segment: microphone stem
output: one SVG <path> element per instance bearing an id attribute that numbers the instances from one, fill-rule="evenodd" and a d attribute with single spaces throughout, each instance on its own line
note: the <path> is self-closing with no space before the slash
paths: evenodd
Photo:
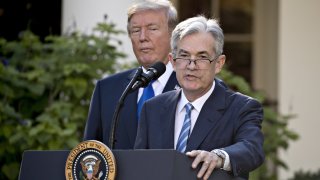
<path id="1" fill-rule="evenodd" d="M 141 75 L 142 71 L 142 67 L 140 66 L 137 70 L 133 77 L 122 94 L 117 104 L 115 111 L 113 115 L 111 127 L 109 138 L 109 148 L 112 150 L 114 148 L 115 140 L 115 133 L 117 128 L 119 115 L 121 113 L 119 113 L 123 105 L 125 99 L 129 92 L 130 92 L 133 85 L 136 81 L 139 76 Z"/>

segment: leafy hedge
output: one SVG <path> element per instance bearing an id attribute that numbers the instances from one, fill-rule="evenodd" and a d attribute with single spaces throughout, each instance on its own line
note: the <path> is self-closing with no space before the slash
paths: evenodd
<path id="1" fill-rule="evenodd" d="M 118 51 L 115 46 L 110 44 L 120 43 L 114 36 L 122 32 L 115 29 L 113 25 L 105 24 L 99 24 L 95 30 L 95 35 L 82 35 L 75 33 L 69 36 L 50 36 L 46 38 L 46 42 L 42 43 L 37 36 L 27 31 L 23 33 L 19 41 L 8 42 L 2 38 L 0 42 L 1 55 L 0 72 L 0 158 L 1 166 L 0 179 L 16 179 L 19 169 L 22 154 L 24 150 L 29 149 L 43 150 L 56 149 L 70 149 L 78 144 L 81 139 L 88 111 L 91 95 L 93 91 L 95 80 L 100 78 L 105 74 L 111 74 L 120 68 L 116 60 L 125 57 L 123 53 Z"/>
<path id="2" fill-rule="evenodd" d="M 24 32 L 19 41 L 8 42 L 4 39 L 0 39 L 0 125 L 0 179 L 17 179 L 20 163 L 23 151 L 29 149 L 40 150 L 63 149 L 70 149 L 77 145 L 81 140 L 95 81 L 107 74 L 111 74 L 123 68 L 118 61 L 126 55 L 118 50 L 113 44 L 122 43 L 115 37 L 122 32 L 118 30 L 111 24 L 102 23 L 97 26 L 93 35 L 83 35 L 76 33 L 69 36 L 48 36 L 45 42 L 40 42 L 39 37 L 28 31 Z M 286 167 L 284 162 L 277 157 L 277 151 L 281 148 L 286 150 L 289 141 L 298 138 L 295 133 L 287 129 L 287 117 L 280 116 L 270 106 L 265 106 L 265 117 L 263 125 L 263 129 L 265 136 L 265 150 L 267 162 L 252 174 L 251 179 L 276 179 L 276 172 L 269 167 Z M 261 93 L 253 91 L 243 78 L 234 75 L 225 69 L 220 76 L 226 83 L 244 93 L 255 97 L 264 103 L 264 97 Z M 131 66 L 127 64 L 127 68 Z"/>

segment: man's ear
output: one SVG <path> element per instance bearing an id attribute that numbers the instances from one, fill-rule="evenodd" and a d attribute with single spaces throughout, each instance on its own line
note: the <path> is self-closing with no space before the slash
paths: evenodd
<path id="1" fill-rule="evenodd" d="M 168 56 L 169 61 L 170 61 L 173 66 L 174 72 L 175 70 L 176 67 L 175 66 L 175 61 L 173 60 L 174 58 L 172 53 L 169 53 Z"/>
<path id="2" fill-rule="evenodd" d="M 224 55 L 220 55 L 216 61 L 215 68 L 215 74 L 217 74 L 222 70 L 224 63 L 225 65 L 226 56 Z"/>

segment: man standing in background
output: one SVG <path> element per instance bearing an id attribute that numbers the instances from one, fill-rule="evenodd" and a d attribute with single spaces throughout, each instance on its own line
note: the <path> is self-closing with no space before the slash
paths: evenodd
<path id="1" fill-rule="evenodd" d="M 170 41 L 171 33 L 177 22 L 177 11 L 169 1 L 165 0 L 149 0 L 142 1 L 132 5 L 128 10 L 128 20 L 127 29 L 135 55 L 144 72 L 155 62 L 160 61 L 167 65 L 165 73 L 161 76 L 148 87 L 140 89 L 128 95 L 124 102 L 123 109 L 121 110 L 117 128 L 115 135 L 114 149 L 133 149 L 136 137 L 139 112 L 144 100 L 151 97 L 144 97 L 148 88 L 149 96 L 151 87 L 151 94 L 155 96 L 167 91 L 173 90 L 178 85 L 175 74 L 173 71 L 172 65 L 169 61 L 168 56 L 171 50 L 170 45 Z M 91 102 L 87 121 L 84 134 L 84 140 L 98 140 L 109 146 L 109 137 L 113 115 L 117 104 L 120 97 L 136 71 L 136 69 L 133 69 L 115 74 L 98 81 L 94 90 Z"/>

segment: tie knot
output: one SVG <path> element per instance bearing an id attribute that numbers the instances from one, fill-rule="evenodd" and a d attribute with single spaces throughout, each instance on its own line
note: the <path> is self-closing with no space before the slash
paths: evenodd
<path id="1" fill-rule="evenodd" d="M 151 88 L 152 87 L 153 89 L 152 84 L 157 80 L 151 80 L 148 84 L 144 89 Z"/>
<path id="2" fill-rule="evenodd" d="M 139 116 L 143 105 L 145 101 L 155 96 L 154 89 L 153 91 L 152 83 L 156 80 L 152 80 L 148 85 L 148 86 L 145 87 L 141 96 L 138 102 L 137 111 L 137 116 L 139 120 Z"/>
<path id="3" fill-rule="evenodd" d="M 186 112 L 188 112 L 192 110 L 193 109 L 193 105 L 191 103 L 187 103 L 185 106 L 186 110 Z"/>
<path id="4" fill-rule="evenodd" d="M 149 84 L 151 85 L 157 80 L 154 79 L 152 80 L 151 80 Z"/>

